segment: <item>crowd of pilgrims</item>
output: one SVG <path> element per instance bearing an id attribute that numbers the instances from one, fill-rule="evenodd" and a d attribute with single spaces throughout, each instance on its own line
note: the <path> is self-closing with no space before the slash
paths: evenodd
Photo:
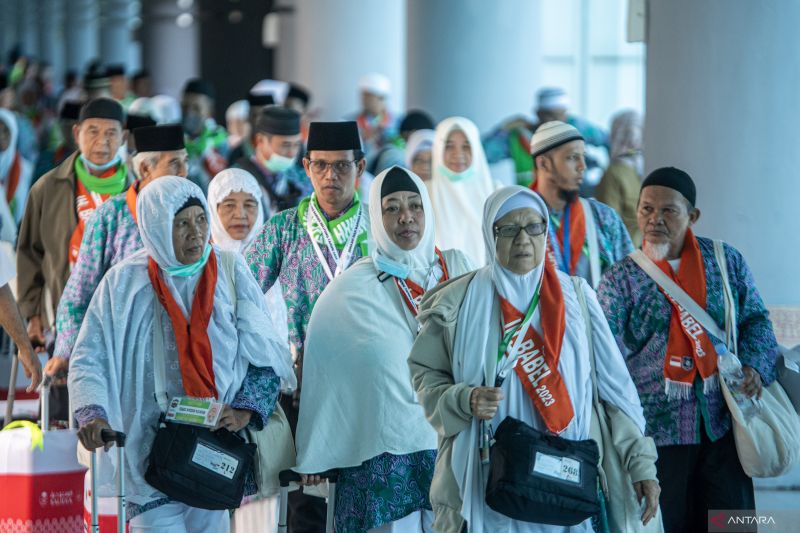
<path id="1" fill-rule="evenodd" d="M 752 396 L 774 380 L 777 346 L 768 315 L 743 257 L 732 245 L 722 245 L 729 278 L 723 280 L 713 241 L 692 234 L 701 203 L 690 175 L 670 166 L 643 176 L 640 116 L 630 110 L 616 114 L 609 133 L 568 113 L 568 96 L 559 88 L 542 89 L 536 96 L 535 117 L 516 116 L 484 135 L 464 116 L 435 121 L 421 110 L 397 116 L 386 106 L 392 87 L 382 74 L 366 75 L 358 84 L 363 108 L 348 120 L 316 122 L 311 92 L 295 84 L 264 80 L 226 110 L 226 128 L 214 122 L 215 89 L 206 79 L 187 80 L 180 100 L 151 94 L 146 71 L 127 79 L 122 66 L 97 67 L 55 94 L 46 71 L 21 59 L 0 83 L 0 238 L 16 257 L 16 296 L 31 344 L 20 347 L 20 357 L 35 382 L 42 376 L 34 352 L 51 352 L 43 373 L 69 382 L 63 418 L 75 417 L 83 447 L 102 447 L 101 430 L 111 428 L 127 432 L 127 505 L 130 531 L 267 531 L 277 527 L 277 490 L 250 477 L 242 504 L 234 513 L 193 508 L 150 487 L 143 474 L 162 411 L 153 394 L 154 356 L 164 358 L 168 397 L 213 398 L 224 404 L 217 429 L 259 432 L 276 423 L 292 428 L 287 450 L 259 449 L 260 457 L 286 456 L 307 490 L 289 493 L 289 532 L 321 531 L 326 517 L 318 473 L 338 469 L 334 515 L 335 531 L 662 531 L 705 530 L 707 509 L 754 509 L 753 485 L 740 466 L 731 434 L 731 419 L 720 391 L 716 356 L 726 349 L 723 340 L 697 330 L 639 264 L 651 261 L 722 325 L 725 320 L 724 286 L 733 290 L 739 344 L 728 347 L 743 363 L 745 394 Z M 598 484 L 598 512 L 574 526 L 535 523 L 506 516 L 485 503 L 490 435 L 508 417 L 565 440 L 598 440 L 608 481 Z M 611 422 L 611 439 L 595 434 L 596 401 L 604 404 Z M 514 169 L 503 184 L 491 174 L 499 161 Z"/>

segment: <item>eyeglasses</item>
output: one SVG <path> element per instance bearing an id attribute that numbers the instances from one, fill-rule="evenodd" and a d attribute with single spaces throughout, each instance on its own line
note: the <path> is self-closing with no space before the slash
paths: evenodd
<path id="1" fill-rule="evenodd" d="M 513 225 L 506 225 L 494 228 L 495 237 L 516 238 L 522 229 L 530 236 L 538 236 L 544 234 L 547 228 L 547 223 L 533 223 L 525 226 Z"/>
<path id="2" fill-rule="evenodd" d="M 323 160 L 314 160 L 308 159 L 309 166 L 314 173 L 319 174 L 324 174 L 330 166 L 336 175 L 342 175 L 347 173 L 353 168 L 353 164 L 356 163 L 356 160 L 342 160 L 331 162 Z"/>

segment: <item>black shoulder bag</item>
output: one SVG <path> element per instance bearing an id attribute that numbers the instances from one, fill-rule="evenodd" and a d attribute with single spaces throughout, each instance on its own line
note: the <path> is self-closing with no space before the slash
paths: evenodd
<path id="1" fill-rule="evenodd" d="M 153 326 L 153 355 L 156 399 L 162 412 L 155 440 L 149 456 L 145 479 L 151 486 L 167 495 L 171 499 L 193 507 L 211 510 L 221 510 L 238 508 L 242 500 L 247 474 L 253 471 L 256 445 L 246 442 L 236 434 L 224 429 L 213 431 L 208 428 L 164 421 L 167 408 L 166 379 L 163 332 L 161 323 L 162 309 L 160 302 L 155 297 L 154 302 L 155 319 Z"/>

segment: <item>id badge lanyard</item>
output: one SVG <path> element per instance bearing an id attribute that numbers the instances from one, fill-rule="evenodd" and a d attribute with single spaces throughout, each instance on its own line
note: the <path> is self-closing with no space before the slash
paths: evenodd
<path id="1" fill-rule="evenodd" d="M 529 326 L 538 303 L 541 283 L 535 291 L 533 298 L 526 314 L 520 325 L 504 334 L 498 349 L 497 361 L 498 367 L 495 372 L 494 387 L 501 387 L 509 371 L 514 368 L 521 355 L 514 356 L 520 341 Z M 479 451 L 482 464 L 488 464 L 490 459 L 489 452 L 493 439 L 490 420 L 481 420 Z M 501 332 L 503 326 L 501 323 Z"/>

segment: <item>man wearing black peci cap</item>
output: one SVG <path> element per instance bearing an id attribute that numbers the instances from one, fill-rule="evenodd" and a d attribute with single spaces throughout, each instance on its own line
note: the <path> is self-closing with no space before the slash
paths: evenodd
<path id="1" fill-rule="evenodd" d="M 695 183 L 687 173 L 671 166 L 654 170 L 642 183 L 637 210 L 637 222 L 644 238 L 642 248 L 609 268 L 596 292 L 612 332 L 623 352 L 644 409 L 646 433 L 654 438 L 658 452 L 657 471 L 662 490 L 660 500 L 665 532 L 706 531 L 710 509 L 755 510 L 753 482 L 742 466 L 734 439 L 731 414 L 722 392 L 720 380 L 728 365 L 738 367 L 743 410 L 775 380 L 778 346 L 767 311 L 743 255 L 731 245 L 694 235 L 692 228 L 700 217 Z M 718 328 L 717 334 L 709 331 L 701 316 L 689 307 L 690 298 Z M 727 305 L 722 267 L 726 266 L 731 300 Z M 672 281 L 684 295 L 667 288 L 662 285 L 664 278 Z M 734 339 L 722 339 L 726 331 L 735 331 Z"/>
<path id="2" fill-rule="evenodd" d="M 109 81 L 109 88 L 112 98 L 116 100 L 127 110 L 136 97 L 129 91 L 128 82 L 128 78 L 126 77 L 125 66 L 122 64 L 115 64 L 106 66 L 106 71 Z"/>
<path id="3" fill-rule="evenodd" d="M 189 179 L 201 187 L 205 195 L 210 179 L 228 166 L 227 159 L 228 154 L 227 131 L 213 120 L 214 110 L 215 91 L 210 82 L 197 78 L 188 81 L 184 88 L 181 103 L 183 129 L 185 134 L 185 143 L 189 158 Z"/>
<path id="4" fill-rule="evenodd" d="M 298 207 L 285 210 L 272 217 L 262 228 L 245 253 L 245 257 L 263 292 L 267 292 L 275 282 L 280 282 L 288 309 L 290 341 L 297 353 L 298 388 L 302 377 L 302 357 L 307 326 L 314 304 L 329 282 L 359 258 L 367 255 L 366 244 L 369 233 L 369 217 L 362 205 L 357 190 L 357 182 L 366 168 L 356 122 L 311 122 L 307 153 L 303 165 L 313 184 L 314 192 L 300 202 Z M 295 533 L 324 530 L 325 510 L 323 500 L 297 492 L 291 494 L 289 499 L 291 531 Z M 299 401 L 299 388 L 293 396 L 283 396 L 280 402 L 294 431 L 296 426 Z"/>
<path id="5" fill-rule="evenodd" d="M 265 219 L 282 210 L 297 206 L 301 198 L 311 192 L 311 185 L 297 161 L 297 157 L 302 147 L 300 135 L 300 116 L 296 111 L 278 106 L 268 106 L 262 110 L 254 125 L 254 154 L 249 157 L 241 157 L 234 165 L 251 173 L 256 179 L 264 192 L 263 200 Z"/>
<path id="6" fill-rule="evenodd" d="M 120 104 L 110 98 L 97 98 L 86 103 L 81 109 L 77 123 L 72 130 L 79 149 L 57 167 L 41 177 L 31 189 L 25 209 L 17 245 L 18 298 L 23 317 L 28 320 L 28 331 L 35 348 L 44 348 L 46 344 L 46 333 L 54 324 L 55 308 L 60 299 L 72 266 L 77 258 L 86 223 L 97 207 L 112 196 L 124 191 L 129 182 L 127 168 L 119 155 L 119 149 L 124 139 L 123 126 L 125 122 L 124 112 Z"/>
<path id="7" fill-rule="evenodd" d="M 142 126 L 132 131 L 139 150 L 133 158 L 133 167 L 138 179 L 125 193 L 116 195 L 97 209 L 87 225 L 80 248 L 78 259 L 72 270 L 57 309 L 57 335 L 54 355 L 45 368 L 46 374 L 53 375 L 65 373 L 88 305 L 103 276 L 112 267 L 143 247 L 136 220 L 136 201 L 138 193 L 146 186 L 162 176 L 171 175 L 186 177 L 188 164 L 181 125 Z"/>

